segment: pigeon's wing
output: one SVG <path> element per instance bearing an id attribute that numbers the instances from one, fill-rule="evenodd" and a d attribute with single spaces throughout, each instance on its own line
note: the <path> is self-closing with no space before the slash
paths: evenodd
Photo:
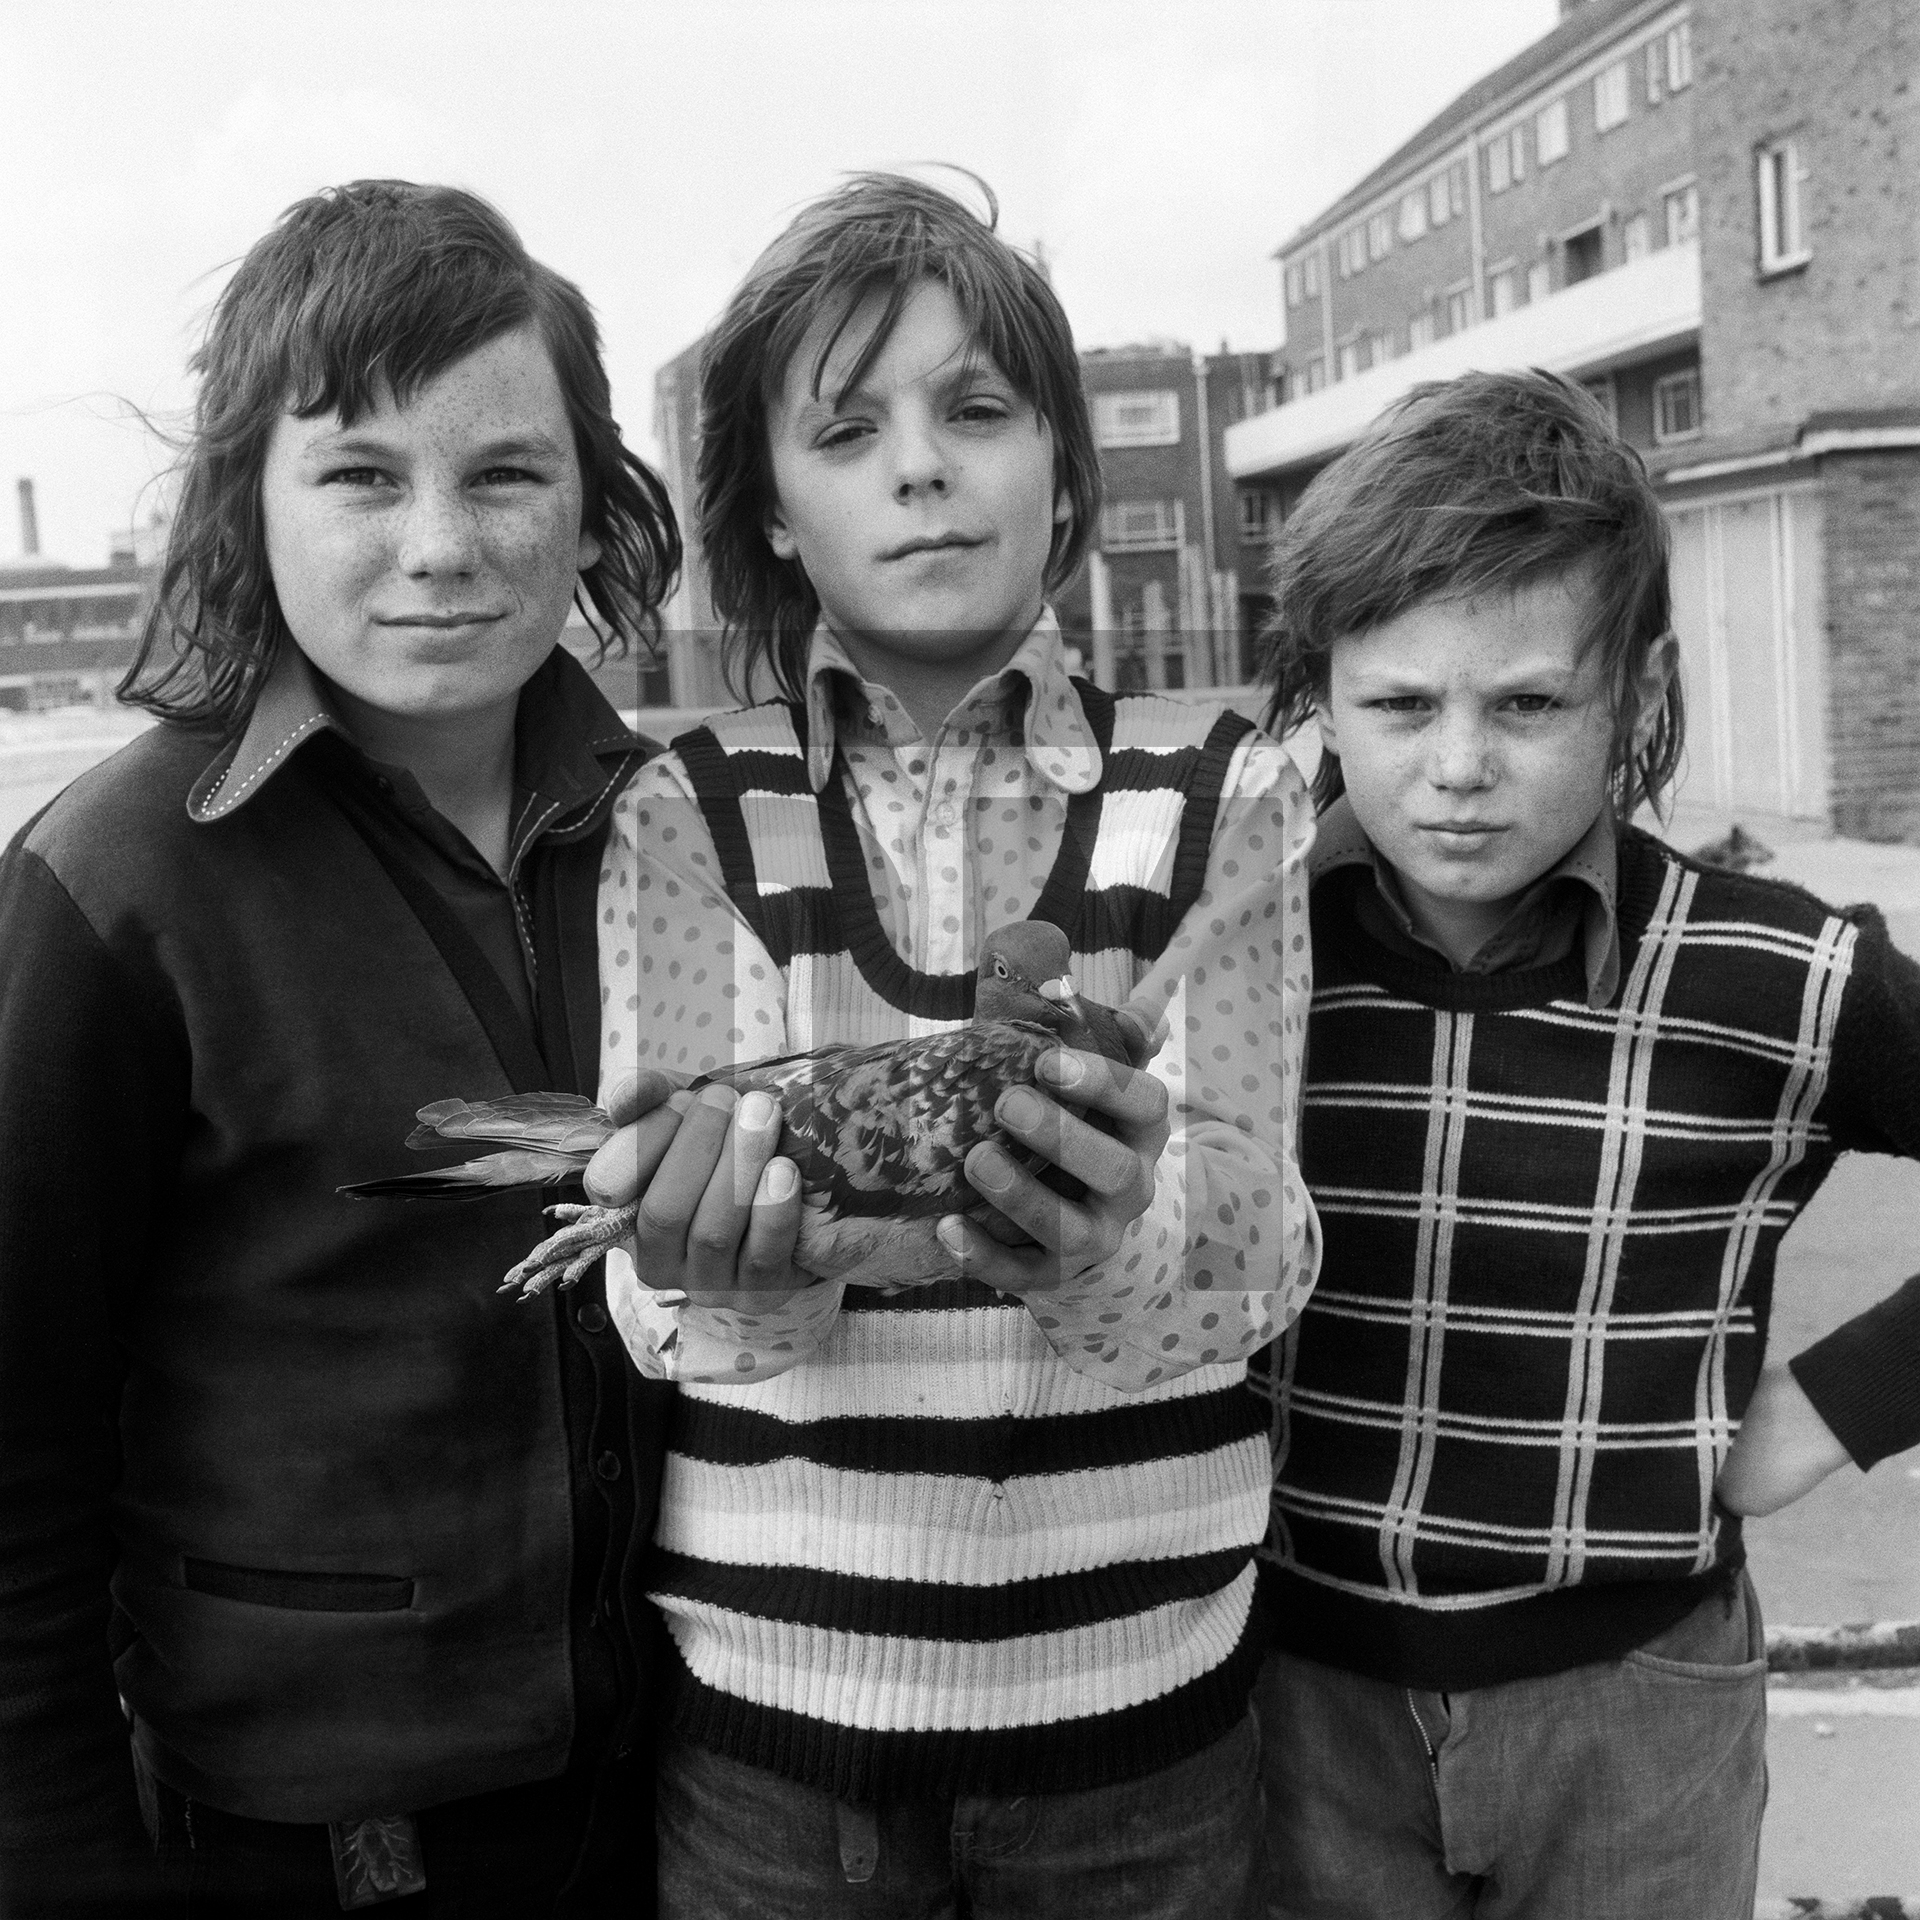
<path id="1" fill-rule="evenodd" d="M 608 1114 L 581 1095 L 537 1091 L 479 1103 L 448 1098 L 417 1110 L 418 1124 L 404 1144 L 416 1150 L 434 1148 L 448 1141 L 474 1140 L 518 1146 L 544 1152 L 580 1155 L 581 1166 L 615 1130 Z"/>
<path id="2" fill-rule="evenodd" d="M 1082 1017 L 1077 1029 L 1063 1036 L 1068 1044 L 1126 1064 L 1131 1064 L 1127 1041 L 1127 1026 L 1115 1009 L 1102 1003 L 1083 998 L 1079 1001 Z"/>
<path id="3" fill-rule="evenodd" d="M 1058 1043 L 1046 1030 L 998 1022 L 883 1046 L 845 1050 L 830 1060 L 795 1062 L 782 1070 L 775 1090 L 786 1118 L 780 1150 L 797 1162 L 808 1199 L 836 1215 L 927 1216 L 977 1204 L 979 1198 L 964 1179 L 964 1161 L 975 1143 L 1000 1136 L 993 1106 L 1005 1086 L 1032 1080 L 1037 1057 Z"/>

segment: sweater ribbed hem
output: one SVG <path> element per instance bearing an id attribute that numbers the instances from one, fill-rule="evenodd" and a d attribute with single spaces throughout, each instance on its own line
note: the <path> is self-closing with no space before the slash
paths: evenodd
<path id="1" fill-rule="evenodd" d="M 670 1720 L 685 1737 L 717 1753 L 851 1801 L 945 1798 L 974 1792 L 999 1796 L 1086 1791 L 1141 1777 L 1176 1764 L 1222 1739 L 1246 1714 L 1264 1649 L 1257 1605 L 1232 1652 L 1221 1664 L 1165 1695 L 1116 1712 L 1042 1725 L 956 1731 L 881 1731 L 843 1726 L 789 1711 L 762 1706 L 702 1685 L 674 1651 L 665 1679 Z"/>
<path id="2" fill-rule="evenodd" d="M 1675 1581 L 1624 1582 L 1565 1588 L 1508 1603 L 1445 1612 L 1407 1602 L 1365 1598 L 1334 1589 L 1261 1558 L 1258 1612 L 1264 1614 L 1271 1645 L 1296 1656 L 1398 1686 L 1445 1692 L 1461 1691 L 1553 1674 L 1596 1662 L 1617 1659 L 1652 1640 L 1736 1577 L 1746 1560 L 1735 1522 L 1727 1522 L 1721 1562 L 1701 1576 Z"/>

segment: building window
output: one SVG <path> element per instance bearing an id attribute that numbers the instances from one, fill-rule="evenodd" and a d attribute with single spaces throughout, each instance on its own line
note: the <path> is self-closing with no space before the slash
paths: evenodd
<path id="1" fill-rule="evenodd" d="M 1427 189 L 1429 220 L 1431 225 L 1437 227 L 1447 223 L 1451 216 L 1449 177 L 1445 173 L 1436 175 L 1429 181 Z"/>
<path id="2" fill-rule="evenodd" d="M 1497 194 L 1524 179 L 1525 164 L 1524 127 L 1516 126 L 1494 140 L 1487 149 L 1489 191 Z"/>
<path id="3" fill-rule="evenodd" d="M 1583 390 L 1596 402 L 1611 428 L 1618 432 L 1617 398 L 1615 382 L 1611 375 L 1603 375 L 1579 382 Z"/>
<path id="4" fill-rule="evenodd" d="M 1433 344 L 1436 336 L 1436 318 L 1430 307 L 1411 316 L 1408 330 L 1410 351 L 1417 351 Z"/>
<path id="5" fill-rule="evenodd" d="M 1112 502 L 1103 507 L 1101 519 L 1101 543 L 1105 550 L 1154 550 L 1177 549 L 1180 543 L 1181 523 L 1180 503 L 1175 500 L 1152 499 Z"/>
<path id="6" fill-rule="evenodd" d="M 1359 355 L 1359 343 L 1355 341 L 1342 344 L 1336 349 L 1336 379 L 1343 381 L 1355 376 L 1360 370 Z"/>
<path id="7" fill-rule="evenodd" d="M 1604 229 L 1597 223 L 1579 232 L 1568 236 L 1563 241 L 1564 270 L 1562 282 L 1564 286 L 1571 286 L 1598 275 L 1604 268 Z"/>
<path id="8" fill-rule="evenodd" d="M 1667 245 L 1672 245 L 1696 239 L 1698 231 L 1699 209 L 1697 184 L 1689 182 L 1665 191 L 1662 200 Z"/>
<path id="9" fill-rule="evenodd" d="M 1512 311 L 1518 304 L 1518 275 L 1516 266 L 1508 264 L 1491 271 L 1486 280 L 1486 298 L 1489 317 L 1498 318 Z"/>
<path id="10" fill-rule="evenodd" d="M 1323 356 L 1315 356 L 1306 363 L 1305 374 L 1305 391 L 1310 394 L 1322 390 L 1326 384 L 1326 363 Z"/>
<path id="11" fill-rule="evenodd" d="M 1651 249 L 1651 232 L 1649 219 L 1645 212 L 1639 212 L 1628 218 L 1623 225 L 1622 234 L 1624 259 L 1634 261 L 1646 255 Z"/>
<path id="12" fill-rule="evenodd" d="M 1240 536 L 1244 543 L 1262 543 L 1270 539 L 1273 528 L 1272 498 L 1265 490 L 1249 489 L 1238 493 L 1238 520 Z"/>
<path id="13" fill-rule="evenodd" d="M 1286 304 L 1290 309 L 1300 307 L 1304 296 L 1302 264 L 1296 262 L 1288 265 L 1285 275 L 1285 288 Z"/>
<path id="14" fill-rule="evenodd" d="M 1667 90 L 1677 92 L 1692 84 L 1691 32 L 1690 24 L 1683 23 L 1669 31 L 1665 37 Z"/>
<path id="15" fill-rule="evenodd" d="M 1645 53 L 1646 95 L 1648 105 L 1658 105 L 1663 97 L 1663 83 L 1665 63 L 1664 41 L 1657 37 L 1646 45 Z"/>
<path id="16" fill-rule="evenodd" d="M 1398 235 L 1402 242 L 1411 242 L 1423 237 L 1428 228 L 1427 194 L 1423 189 L 1410 192 L 1402 196 L 1398 211 Z"/>
<path id="17" fill-rule="evenodd" d="M 1756 157 L 1759 230 L 1759 265 L 1762 275 L 1786 270 L 1803 264 L 1811 257 L 1804 241 L 1802 218 L 1802 183 L 1805 178 L 1794 142 L 1782 142 L 1761 149 Z"/>
<path id="18" fill-rule="evenodd" d="M 1367 262 L 1367 246 L 1365 229 L 1356 226 L 1340 236 L 1338 242 L 1338 269 L 1342 279 L 1364 272 Z"/>
<path id="19" fill-rule="evenodd" d="M 1171 389 L 1139 392 L 1097 393 L 1092 396 L 1097 445 L 1103 448 L 1172 445 L 1180 440 L 1180 413 L 1178 392 Z"/>
<path id="20" fill-rule="evenodd" d="M 1564 96 L 1540 111 L 1535 120 L 1535 148 L 1538 164 L 1544 167 L 1564 157 L 1569 149 L 1569 119 Z"/>
<path id="21" fill-rule="evenodd" d="M 1367 355 L 1367 364 L 1372 367 L 1379 367 L 1395 357 L 1395 341 L 1392 331 L 1379 331 L 1366 337 Z"/>
<path id="22" fill-rule="evenodd" d="M 1374 260 L 1382 259 L 1389 253 L 1392 243 L 1391 216 L 1384 211 L 1371 215 L 1366 226 L 1366 240 L 1369 257 Z"/>
<path id="23" fill-rule="evenodd" d="M 1530 303 L 1546 298 L 1551 290 L 1550 268 L 1545 260 L 1530 263 L 1527 273 L 1527 294 Z"/>
<path id="24" fill-rule="evenodd" d="M 1470 306 L 1471 286 L 1464 284 L 1448 291 L 1446 298 L 1447 330 L 1449 334 L 1455 334 L 1465 330 L 1470 323 Z"/>
<path id="25" fill-rule="evenodd" d="M 1303 264 L 1304 295 L 1309 299 L 1318 298 L 1320 291 L 1319 256 L 1317 251 L 1308 255 Z"/>
<path id="26" fill-rule="evenodd" d="M 1595 77 L 1593 84 L 1595 132 L 1605 132 L 1625 122 L 1629 116 L 1628 94 L 1629 88 L 1627 61 L 1621 60 L 1608 67 Z"/>
<path id="27" fill-rule="evenodd" d="M 1690 369 L 1655 381 L 1653 389 L 1655 442 L 1661 444 L 1697 437 L 1701 430 L 1700 384 L 1698 369 Z"/>

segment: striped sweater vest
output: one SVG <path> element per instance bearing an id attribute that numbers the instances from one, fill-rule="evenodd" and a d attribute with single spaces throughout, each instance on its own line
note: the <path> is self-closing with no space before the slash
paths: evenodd
<path id="1" fill-rule="evenodd" d="M 1351 915 L 1352 869 L 1314 891 L 1315 981 L 1301 1145 L 1325 1237 L 1321 1279 L 1300 1320 L 1273 1352 L 1276 1480 L 1270 1544 L 1276 1634 L 1293 1651 L 1408 1686 L 1473 1687 L 1616 1656 L 1660 1631 L 1743 1559 L 1737 1519 L 1713 1505 L 1713 1484 L 1759 1372 L 1778 1241 L 1835 1158 L 1819 1109 L 1857 928 L 1798 891 L 1699 868 L 1637 831 L 1623 837 L 1619 905 L 1624 977 L 1614 1006 L 1589 1009 L 1580 958 L 1528 971 L 1472 976 L 1428 970 L 1369 941 Z"/>
<path id="2" fill-rule="evenodd" d="M 683 1385 L 672 1432 L 651 1586 L 679 1653 L 674 1720 L 696 1742 L 846 1798 L 1080 1790 L 1158 1770 L 1222 1737 L 1244 1713 L 1259 1647 L 1249 1627 L 1254 1548 L 1264 1528 L 1270 1475 L 1264 1421 L 1238 1366 L 1206 1368 L 1134 1397 L 1089 1380 L 1056 1357 L 1028 1310 L 974 1282 L 951 1282 L 890 1296 L 852 1288 L 823 1350 L 784 1374 L 747 1386 Z M 877 916 L 840 765 L 816 802 L 807 778 L 800 709 L 774 704 L 722 717 L 678 742 L 735 903 L 790 979 L 790 1046 L 875 1042 L 944 1029 L 969 1017 L 974 976 L 927 976 L 901 962 Z M 1079 687 L 1106 762 L 1101 786 L 1071 803 L 1063 845 L 1035 913 L 1067 928 L 1080 985 L 1095 998 L 1122 1003 L 1201 890 L 1223 779 L 1247 722 L 1151 697 L 1113 699 Z"/>

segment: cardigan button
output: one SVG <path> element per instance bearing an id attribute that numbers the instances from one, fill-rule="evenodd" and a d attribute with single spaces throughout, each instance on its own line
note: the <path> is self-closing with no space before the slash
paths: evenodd
<path id="1" fill-rule="evenodd" d="M 623 1470 L 621 1460 L 617 1453 L 609 1450 L 602 1453 L 595 1462 L 595 1470 L 603 1480 L 614 1481 L 620 1477 Z"/>
<path id="2" fill-rule="evenodd" d="M 598 1334 L 606 1330 L 608 1323 L 607 1313 L 598 1302 L 589 1302 L 582 1306 L 577 1315 L 577 1321 L 582 1330 L 589 1334 Z"/>

